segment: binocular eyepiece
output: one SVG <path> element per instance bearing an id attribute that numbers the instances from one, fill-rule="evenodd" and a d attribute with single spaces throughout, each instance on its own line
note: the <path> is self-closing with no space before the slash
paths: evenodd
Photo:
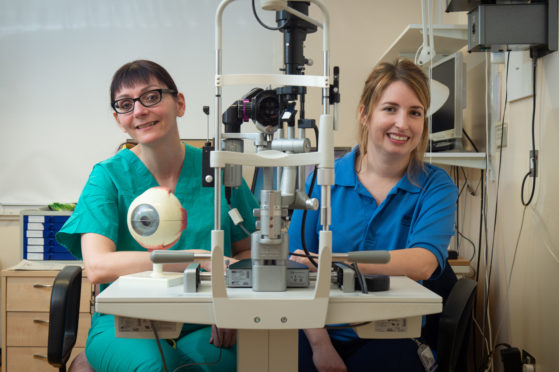
<path id="1" fill-rule="evenodd" d="M 278 94 L 273 90 L 264 90 L 260 88 L 254 88 L 244 97 L 234 102 L 223 114 L 222 119 L 225 126 L 225 131 L 231 133 L 239 133 L 241 124 L 251 119 L 262 126 L 258 128 L 264 132 L 273 133 L 279 125 L 280 105 Z"/>

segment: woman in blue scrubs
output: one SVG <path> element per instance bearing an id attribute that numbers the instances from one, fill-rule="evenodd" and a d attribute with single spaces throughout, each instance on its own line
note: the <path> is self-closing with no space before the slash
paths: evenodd
<path id="1" fill-rule="evenodd" d="M 214 188 L 202 188 L 202 151 L 180 141 L 177 119 L 185 114 L 185 99 L 166 70 L 154 62 L 139 60 L 124 65 L 114 74 L 110 92 L 114 118 L 119 128 L 138 143 L 134 148 L 119 151 L 115 156 L 95 165 L 78 201 L 76 210 L 55 238 L 76 256 L 83 259 L 88 278 L 92 283 L 101 284 L 101 290 L 122 275 L 151 270 L 152 266 L 147 250 L 138 244 L 129 233 L 126 222 L 128 207 L 135 198 L 151 187 L 162 186 L 172 190 L 188 213 L 188 225 L 178 242 L 169 249 L 186 250 L 196 253 L 207 253 L 210 249 L 210 233 L 213 227 Z M 114 316 L 94 313 L 86 347 L 87 360 L 96 371 L 162 371 L 164 365 L 155 339 L 127 339 L 114 337 Z M 178 340 L 161 341 L 167 369 L 171 371 L 182 365 L 190 364 L 188 370 L 203 370 L 234 371 L 236 367 L 236 331 L 201 325 L 185 325 Z M 223 207 L 222 212 L 222 228 L 225 238 L 225 254 L 231 262 L 250 257 L 250 239 L 240 227 L 234 225 Z M 252 232 L 256 229 L 251 210 L 259 206 L 244 181 L 240 188 L 232 190 L 231 202 L 243 216 L 245 228 Z M 184 271 L 187 264 L 164 264 L 164 271 Z M 209 262 L 203 262 L 201 267 L 210 271 Z M 222 189 L 222 206 L 227 204 Z"/>
<path id="2" fill-rule="evenodd" d="M 360 272 L 390 275 L 404 275 L 418 281 L 435 277 L 443 270 L 447 255 L 447 248 L 453 232 L 457 195 L 457 188 L 445 171 L 423 161 L 428 141 L 428 121 L 426 113 L 430 103 L 428 79 L 419 67 L 409 60 L 399 59 L 394 64 L 382 63 L 373 70 L 365 82 L 358 109 L 359 145 L 335 163 L 335 181 L 331 193 L 333 252 L 376 250 L 389 250 L 391 258 L 388 264 L 359 264 Z M 299 370 L 304 371 L 425 371 L 417 355 L 417 345 L 412 339 L 392 340 L 371 340 L 359 339 L 353 330 L 308 329 L 300 334 Z M 304 235 L 307 249 L 315 254 L 318 249 L 318 233 L 322 228 L 318 211 L 307 211 Z M 301 241 L 302 211 L 294 212 L 289 229 L 291 252 L 303 253 Z M 291 259 L 315 269 L 306 258 L 291 255 Z M 315 186 L 312 197 L 320 198 L 319 188 Z M 307 191 L 310 186 L 310 176 L 307 182 Z"/>

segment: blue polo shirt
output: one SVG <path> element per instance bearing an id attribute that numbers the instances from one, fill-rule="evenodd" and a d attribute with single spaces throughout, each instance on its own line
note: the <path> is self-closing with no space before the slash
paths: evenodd
<path id="1" fill-rule="evenodd" d="M 358 149 L 356 146 L 352 151 L 335 162 L 335 184 L 331 187 L 332 245 L 332 249 L 335 253 L 370 250 L 391 250 L 415 247 L 422 247 L 433 253 L 439 262 L 439 267 L 432 276 L 437 277 L 444 266 L 447 256 L 448 245 L 454 232 L 454 222 L 458 192 L 457 188 L 447 173 L 441 168 L 425 163 L 425 172 L 419 172 L 412 182 L 406 173 L 390 191 L 384 201 L 379 206 L 374 198 L 358 179 L 354 164 Z M 318 252 L 318 234 L 322 227 L 320 223 L 320 211 L 307 211 L 305 226 L 305 240 L 307 248 L 310 252 Z M 293 214 L 289 229 L 289 246 L 291 252 L 301 248 L 301 234 L 302 210 L 296 210 Z M 315 184 L 311 197 L 320 199 L 320 186 Z M 311 174 L 306 181 L 306 191 L 310 188 Z"/>

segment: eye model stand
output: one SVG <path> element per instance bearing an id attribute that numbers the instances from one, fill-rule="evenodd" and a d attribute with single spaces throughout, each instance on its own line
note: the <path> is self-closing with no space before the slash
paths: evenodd
<path id="1" fill-rule="evenodd" d="M 183 279 L 183 274 L 163 271 L 163 264 L 153 259 L 154 254 L 157 255 L 158 250 L 166 250 L 177 242 L 187 225 L 187 217 L 186 212 L 177 198 L 167 187 L 152 187 L 134 199 L 128 210 L 127 217 L 128 229 L 134 239 L 142 246 L 152 252 L 153 270 L 120 276 L 120 286 L 147 288 L 166 288 L 181 284 Z M 193 260 L 190 256 L 186 260 Z"/>

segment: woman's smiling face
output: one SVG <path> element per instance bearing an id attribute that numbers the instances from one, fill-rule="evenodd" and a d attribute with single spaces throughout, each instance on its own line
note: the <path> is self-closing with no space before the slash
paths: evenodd
<path id="1" fill-rule="evenodd" d="M 425 109 L 412 89 L 405 83 L 401 81 L 395 81 L 386 88 L 378 102 L 371 112 L 368 118 L 361 117 L 361 123 L 368 126 L 368 152 L 386 155 L 390 157 L 401 159 L 405 157 L 409 158 L 411 153 L 418 145 L 422 138 L 425 116 Z"/>
<path id="2" fill-rule="evenodd" d="M 161 102 L 149 107 L 145 107 L 138 101 L 135 102 L 133 110 L 129 113 L 121 114 L 114 113 L 114 116 L 121 130 L 140 143 L 150 143 L 159 139 L 174 130 L 177 124 L 176 118 L 183 115 L 185 107 L 183 95 L 179 93 L 176 97 L 168 93 L 163 93 Z M 115 94 L 115 99 L 130 98 L 136 98 L 149 91 L 156 89 L 166 89 L 168 88 L 153 77 L 148 83 L 140 83 L 127 87 L 123 87 Z"/>

